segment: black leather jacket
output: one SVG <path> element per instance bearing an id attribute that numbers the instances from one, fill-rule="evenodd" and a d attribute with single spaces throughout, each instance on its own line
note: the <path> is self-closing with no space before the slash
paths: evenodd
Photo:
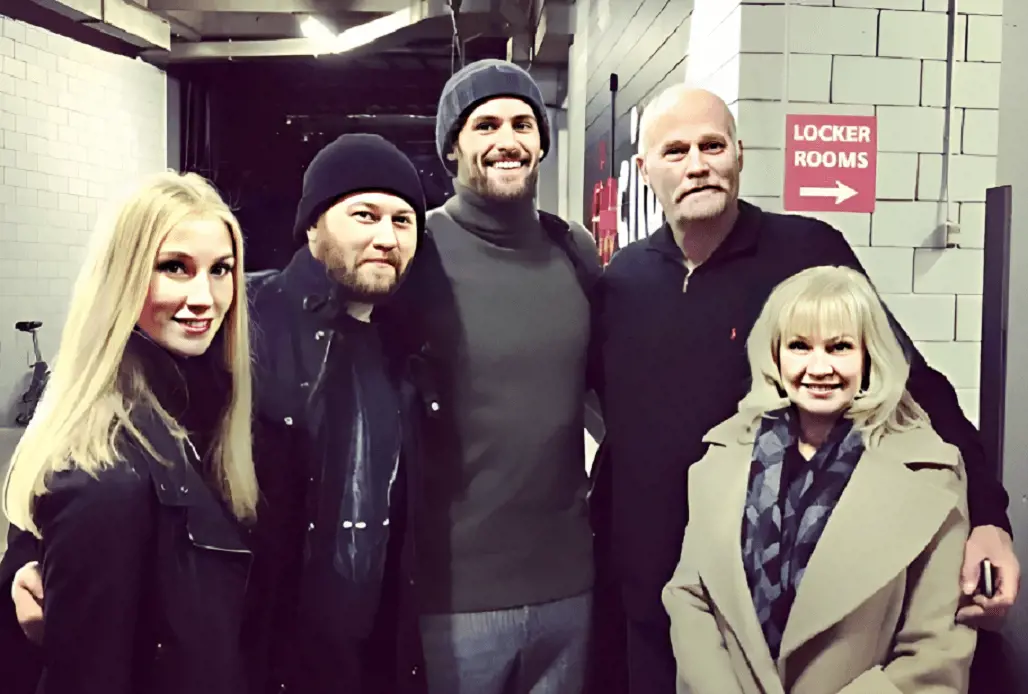
<path id="1" fill-rule="evenodd" d="M 358 393 L 353 395 L 353 421 L 327 422 L 323 399 L 327 389 L 349 386 L 331 382 L 330 358 L 339 358 L 338 345 L 343 339 L 333 292 L 335 284 L 304 246 L 283 271 L 267 271 L 248 275 L 253 340 L 255 397 L 254 454 L 265 502 L 258 521 L 255 575 L 251 582 L 254 605 L 248 637 L 256 653 L 255 668 L 266 665 L 258 653 L 271 651 L 268 672 L 258 674 L 272 692 L 358 692 L 362 694 L 405 694 L 422 691 L 423 683 L 414 589 L 414 534 L 406 532 L 418 498 L 415 420 L 409 411 L 417 405 L 403 362 L 390 362 L 388 375 L 401 397 L 401 432 L 398 474 L 387 509 L 366 509 L 366 513 L 389 518 L 389 540 L 378 615 L 370 638 L 348 647 L 344 628 L 351 617 L 338 593 L 346 588 L 346 579 L 324 582 L 324 567 L 314 565 L 314 558 L 325 555 L 324 543 L 337 541 L 335 528 L 325 521 L 337 511 L 346 489 L 324 487 L 334 470 L 347 463 L 357 470 L 369 464 L 358 445 L 340 451 L 321 439 L 329 427 L 360 427 L 367 414 Z M 313 583 L 310 576 L 318 571 L 323 576 Z M 360 682 L 352 670 L 359 662 Z M 327 633 L 338 623 L 340 634 Z"/>

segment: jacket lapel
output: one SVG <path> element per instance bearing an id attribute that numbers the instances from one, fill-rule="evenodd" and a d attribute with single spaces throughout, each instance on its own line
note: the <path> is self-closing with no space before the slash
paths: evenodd
<path id="1" fill-rule="evenodd" d="M 955 494 L 918 479 L 907 463 L 956 466 L 959 460 L 955 449 L 945 444 L 931 430 L 915 430 L 887 436 L 879 447 L 867 451 L 860 460 L 815 549 L 798 590 L 783 637 L 778 666 L 782 673 L 789 657 L 808 641 L 840 621 L 906 569 L 924 549 L 959 501 Z"/>
<path id="2" fill-rule="evenodd" d="M 771 694 L 781 691 L 781 685 L 753 604 L 742 561 L 742 521 L 749 480 L 752 440 L 748 446 L 740 440 L 745 436 L 745 419 L 735 417 L 712 430 L 704 440 L 712 444 L 703 462 L 692 469 L 690 482 L 704 489 L 719 490 L 720 494 L 703 498 L 704 509 L 690 509 L 690 517 L 712 519 L 706 530 L 710 537 L 701 544 L 705 551 L 699 562 L 699 571 L 704 585 L 747 657 L 754 676 L 763 686 L 762 690 Z"/>
<path id="3" fill-rule="evenodd" d="M 187 535 L 194 545 L 207 549 L 249 554 L 249 550 L 242 538 L 242 529 L 202 478 L 196 467 L 201 462 L 193 454 L 190 442 L 179 442 L 152 411 L 137 412 L 137 424 L 150 443 L 170 464 L 163 463 L 141 449 L 141 456 L 147 465 L 157 498 L 162 506 L 184 508 Z"/>

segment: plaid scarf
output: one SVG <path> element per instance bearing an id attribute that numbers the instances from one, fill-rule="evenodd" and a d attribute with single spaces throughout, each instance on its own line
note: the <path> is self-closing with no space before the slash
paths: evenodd
<path id="1" fill-rule="evenodd" d="M 864 450 L 860 434 L 853 429 L 851 420 L 841 418 L 811 460 L 805 461 L 783 481 L 783 471 L 788 452 L 797 444 L 798 418 L 794 409 L 790 407 L 769 414 L 762 421 L 754 443 L 751 471 L 742 529 L 742 548 L 743 562 L 755 609 L 772 656 L 777 659 L 790 609 L 810 558 L 831 514 Z M 802 462 L 796 450 L 792 455 Z"/>

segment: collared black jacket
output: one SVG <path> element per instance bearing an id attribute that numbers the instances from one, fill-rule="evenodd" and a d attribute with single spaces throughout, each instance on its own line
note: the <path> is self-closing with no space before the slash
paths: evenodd
<path id="1" fill-rule="evenodd" d="M 255 399 L 254 454 L 264 498 L 256 531 L 256 564 L 251 593 L 253 601 L 247 637 L 261 691 L 305 693 L 407 694 L 423 688 L 420 641 L 414 597 L 414 533 L 406 531 L 416 510 L 418 474 L 415 417 L 406 414 L 416 403 L 407 375 L 407 361 L 392 361 L 390 377 L 400 392 L 403 411 L 400 472 L 390 506 L 390 540 L 379 614 L 372 637 L 354 652 L 342 652 L 304 624 L 303 614 L 318 609 L 332 610 L 330 596 L 311 595 L 301 589 L 312 542 L 327 542 L 328 536 L 315 532 L 333 498 L 337 501 L 342 491 L 317 489 L 324 468 L 346 463 L 334 455 L 321 455 L 324 448 L 317 440 L 318 392 L 335 384 L 318 384 L 331 340 L 346 338 L 338 334 L 333 282 L 304 246 L 283 271 L 267 271 L 248 275 L 253 340 Z M 363 662 L 364 682 L 354 682 L 352 672 L 355 661 Z M 345 624 L 346 614 L 330 614 L 325 621 Z M 352 422 L 338 422 L 339 427 L 350 427 Z"/>
<path id="2" fill-rule="evenodd" d="M 247 530 L 240 526 L 202 476 L 204 444 L 198 439 L 179 443 L 156 415 L 140 406 L 133 414 L 134 422 L 157 452 L 172 464 L 164 465 L 126 434 L 121 439 L 122 462 L 102 470 L 94 478 L 76 467 L 53 474 L 33 513 L 44 539 L 37 543 L 31 534 L 12 529 L 12 553 L 4 557 L 5 596 L 9 597 L 10 576 L 27 561 L 39 559 L 46 587 L 45 644 L 41 649 L 28 645 L 14 621 L 10 598 L 5 599 L 2 653 L 5 692 L 48 694 L 246 694 L 250 678 L 238 645 L 252 555 L 246 543 Z M 142 361 L 161 403 L 172 413 L 192 404 L 165 399 L 184 393 L 175 361 L 163 350 L 139 335 L 132 335 L 127 353 Z M 191 392 L 193 399 L 220 400 L 224 394 Z M 210 390 L 221 387 L 212 380 Z"/>
<path id="3" fill-rule="evenodd" d="M 593 497 L 604 500 L 593 509 L 609 532 L 610 549 L 624 593 L 627 617 L 663 630 L 667 619 L 660 601 L 661 590 L 678 562 L 687 515 L 687 468 L 704 455 L 703 435 L 733 414 L 749 387 L 750 374 L 744 344 L 772 288 L 797 272 L 819 265 L 847 266 L 865 272 L 841 233 L 824 222 L 805 217 L 767 213 L 740 201 L 741 214 L 734 229 L 711 257 L 691 274 L 684 292 L 687 270 L 668 226 L 618 252 L 609 264 L 598 289 L 596 342 L 602 361 L 602 397 L 606 434 Z M 927 412 L 939 436 L 960 449 L 968 472 L 971 524 L 1010 527 L 1006 514 L 1007 496 L 985 458 L 978 431 L 963 415 L 953 389 L 944 376 L 929 367 L 894 320 L 893 326 L 912 364 L 907 388 Z"/>

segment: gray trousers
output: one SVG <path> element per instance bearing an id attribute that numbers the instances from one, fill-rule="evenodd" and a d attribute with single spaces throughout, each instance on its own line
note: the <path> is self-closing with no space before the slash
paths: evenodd
<path id="1" fill-rule="evenodd" d="M 590 629 L 592 594 L 586 594 L 554 602 L 499 611 L 422 616 L 421 629 L 429 694 L 580 694 L 583 689 Z"/>

